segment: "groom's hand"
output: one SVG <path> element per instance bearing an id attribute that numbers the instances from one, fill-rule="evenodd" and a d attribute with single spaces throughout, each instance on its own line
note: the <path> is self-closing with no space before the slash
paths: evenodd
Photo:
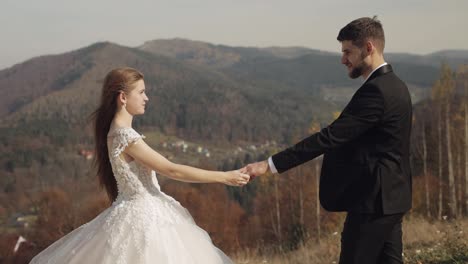
<path id="1" fill-rule="evenodd" d="M 267 173 L 269 169 L 269 165 L 267 161 L 259 161 L 261 162 L 252 163 L 246 166 L 241 170 L 245 171 L 243 172 L 250 175 L 251 176 L 250 180 L 251 180 L 257 176 L 263 175 L 263 174 Z"/>

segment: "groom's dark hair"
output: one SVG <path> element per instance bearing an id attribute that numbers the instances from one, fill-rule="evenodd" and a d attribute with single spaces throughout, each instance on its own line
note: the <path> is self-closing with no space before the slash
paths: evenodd
<path id="1" fill-rule="evenodd" d="M 367 40 L 373 40 L 374 44 L 380 52 L 383 52 L 385 45 L 385 40 L 384 31 L 381 22 L 377 19 L 377 15 L 371 18 L 369 17 L 364 17 L 354 20 L 341 29 L 336 39 L 341 42 L 346 40 L 350 40 L 356 47 L 362 48 Z"/>

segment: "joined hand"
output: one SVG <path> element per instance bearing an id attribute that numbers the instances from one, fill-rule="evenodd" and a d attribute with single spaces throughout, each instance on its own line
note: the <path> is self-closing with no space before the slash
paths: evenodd
<path id="1" fill-rule="evenodd" d="M 235 171 L 231 171 L 225 172 L 226 177 L 227 176 L 224 181 L 224 184 L 232 186 L 242 186 L 246 184 L 250 181 L 250 176 L 246 173 L 245 173 L 240 170 L 233 170 Z"/>
<path id="2" fill-rule="evenodd" d="M 269 165 L 267 161 L 259 161 L 261 162 L 257 162 L 249 164 L 241 169 L 240 170 L 241 173 L 244 173 L 250 175 L 250 180 L 254 179 L 256 177 L 264 174 L 268 171 L 269 167 Z"/>

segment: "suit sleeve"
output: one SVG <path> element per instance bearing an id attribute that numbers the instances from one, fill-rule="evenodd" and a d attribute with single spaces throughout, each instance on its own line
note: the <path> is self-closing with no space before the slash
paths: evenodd
<path id="1" fill-rule="evenodd" d="M 377 86 L 370 84 L 364 84 L 355 94 L 349 103 L 338 118 L 331 124 L 327 127 L 292 146 L 272 156 L 272 160 L 278 172 L 281 173 L 306 162 L 328 151 L 341 146 L 358 137 L 369 129 L 373 127 L 381 121 L 384 111 L 384 101 L 381 93 Z"/>

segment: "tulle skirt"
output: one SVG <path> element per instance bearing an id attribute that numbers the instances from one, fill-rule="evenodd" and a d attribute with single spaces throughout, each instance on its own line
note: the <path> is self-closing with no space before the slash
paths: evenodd
<path id="1" fill-rule="evenodd" d="M 157 196 L 145 195 L 136 199 L 118 200 L 110 207 L 104 211 L 91 221 L 74 230 L 51 245 L 35 257 L 30 263 L 36 264 L 49 263 L 65 263 L 76 264 L 80 263 L 125 264 L 163 263 L 172 264 L 206 264 L 233 263 L 222 251 L 215 247 L 207 233 L 196 225 L 187 210 L 172 198 L 165 195 Z"/>

